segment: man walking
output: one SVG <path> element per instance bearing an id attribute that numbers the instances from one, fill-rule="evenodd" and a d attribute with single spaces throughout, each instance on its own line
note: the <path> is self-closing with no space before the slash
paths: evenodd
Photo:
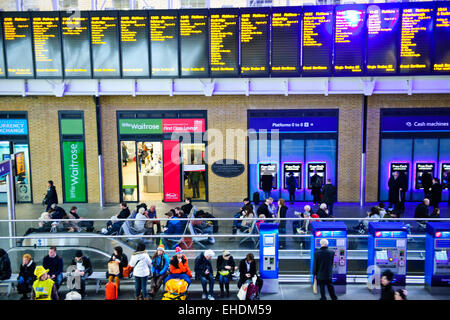
<path id="1" fill-rule="evenodd" d="M 337 197 L 337 191 L 335 186 L 331 184 L 331 179 L 327 179 L 327 181 L 323 188 L 322 195 L 323 193 L 322 202 L 326 204 L 329 211 L 329 215 L 333 216 L 333 207 Z"/>
<path id="2" fill-rule="evenodd" d="M 334 252 L 328 248 L 328 239 L 321 239 L 320 242 L 321 248 L 316 251 L 314 255 L 313 274 L 316 279 L 318 284 L 320 288 L 320 292 L 321 296 L 320 300 L 326 300 L 325 291 L 325 286 L 327 286 L 329 294 L 332 300 L 337 300 L 337 297 L 335 293 L 334 287 L 332 284 L 332 273 L 334 256 Z"/>

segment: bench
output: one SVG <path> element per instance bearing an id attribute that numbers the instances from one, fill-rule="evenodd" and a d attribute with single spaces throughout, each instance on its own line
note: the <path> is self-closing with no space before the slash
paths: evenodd
<path id="1" fill-rule="evenodd" d="M 9 297 L 11 293 L 13 286 L 17 284 L 18 282 L 17 277 L 18 279 L 18 274 L 16 273 L 12 273 L 10 278 L 5 280 L 0 280 L 0 285 L 7 285 L 8 289 L 7 290 L 7 296 Z"/>

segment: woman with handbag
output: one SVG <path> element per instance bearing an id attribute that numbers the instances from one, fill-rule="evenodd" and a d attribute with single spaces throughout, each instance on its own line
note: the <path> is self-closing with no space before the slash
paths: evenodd
<path id="1" fill-rule="evenodd" d="M 136 250 L 133 254 L 130 259 L 129 265 L 133 268 L 133 275 L 135 278 L 135 295 L 137 300 L 149 300 L 147 288 L 148 278 L 151 275 L 152 261 L 148 254 L 144 243 L 139 243 Z"/>
<path id="2" fill-rule="evenodd" d="M 216 276 L 218 277 L 220 288 L 220 297 L 223 298 L 224 296 L 224 286 L 225 286 L 227 298 L 230 296 L 229 289 L 229 284 L 236 267 L 234 259 L 231 254 L 228 250 L 224 250 L 221 256 L 217 257 L 217 271 Z"/>
<path id="3" fill-rule="evenodd" d="M 114 281 L 117 287 L 117 293 L 121 292 L 120 291 L 120 280 L 123 276 L 123 268 L 127 267 L 128 263 L 128 258 L 123 252 L 122 247 L 118 246 L 114 248 L 114 252 L 109 260 L 108 265 L 107 277 L 110 283 Z"/>

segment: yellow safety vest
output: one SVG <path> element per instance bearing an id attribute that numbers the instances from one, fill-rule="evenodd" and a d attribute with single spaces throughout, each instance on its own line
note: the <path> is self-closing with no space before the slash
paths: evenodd
<path id="1" fill-rule="evenodd" d="M 51 296 L 52 290 L 54 284 L 54 280 L 48 279 L 44 281 L 36 280 L 33 284 L 33 288 L 35 295 L 35 300 L 51 300 Z"/>

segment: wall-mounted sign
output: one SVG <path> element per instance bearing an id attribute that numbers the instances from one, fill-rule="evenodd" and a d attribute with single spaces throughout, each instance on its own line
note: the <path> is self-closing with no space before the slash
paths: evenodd
<path id="1" fill-rule="evenodd" d="M 326 163 L 324 162 L 312 162 L 307 164 L 308 189 L 312 189 L 312 185 L 311 180 L 315 173 L 321 178 L 322 182 L 322 184 L 325 184 L 326 180 Z"/>
<path id="2" fill-rule="evenodd" d="M 62 141 L 63 157 L 64 187 L 65 195 L 65 202 L 86 202 L 87 198 L 85 180 L 86 182 L 86 176 L 84 156 L 84 141 Z"/>
<path id="3" fill-rule="evenodd" d="M 26 135 L 28 134 L 28 130 L 27 121 L 26 119 L 0 119 L 0 135 Z"/>
<path id="4" fill-rule="evenodd" d="M 224 159 L 216 161 L 212 164 L 211 169 L 213 173 L 221 177 L 227 178 L 231 178 L 236 177 L 240 175 L 245 171 L 245 167 L 243 164 L 236 160 L 230 159 Z"/>
<path id="5" fill-rule="evenodd" d="M 415 185 L 415 189 L 423 189 L 422 178 L 423 173 L 427 172 L 430 174 L 432 178 L 434 177 L 435 167 L 435 163 L 416 163 L 416 170 Z"/>
<path id="6" fill-rule="evenodd" d="M 0 165 L 0 177 L 2 177 L 10 173 L 10 163 L 7 159 L 7 161 L 1 162 Z"/>
<path id="7" fill-rule="evenodd" d="M 296 181 L 296 189 L 298 190 L 302 189 L 302 163 L 297 162 L 295 163 L 284 163 L 283 166 L 283 173 L 284 171 L 283 180 L 283 188 L 287 190 L 288 189 L 287 182 L 288 178 L 292 175 Z"/>
<path id="8" fill-rule="evenodd" d="M 386 116 L 382 117 L 381 126 L 381 132 L 412 132 L 416 131 L 421 132 L 425 131 L 444 132 L 450 132 L 450 115 L 431 115 L 427 116 Z"/>
<path id="9" fill-rule="evenodd" d="M 276 163 L 260 163 L 259 166 L 259 188 L 264 191 L 263 186 L 263 185 L 268 184 L 272 181 L 272 189 L 277 189 L 278 187 L 278 167 Z"/>
<path id="10" fill-rule="evenodd" d="M 285 117 L 281 118 L 255 118 L 249 118 L 249 128 L 256 131 L 265 130 L 269 131 L 272 130 L 279 130 L 279 132 L 337 132 L 337 117 L 299 117 L 289 118 Z"/>
<path id="11" fill-rule="evenodd" d="M 441 185 L 442 185 L 444 189 L 449 189 L 450 177 L 450 163 L 441 163 Z"/>
<path id="12" fill-rule="evenodd" d="M 180 152 L 180 145 L 179 141 L 163 140 L 163 170 L 164 192 L 164 202 L 181 202 L 181 184 L 180 179 L 181 179 L 179 154 Z"/>
<path id="13" fill-rule="evenodd" d="M 119 134 L 157 134 L 179 132 L 177 133 L 205 132 L 205 119 L 185 119 L 181 118 L 177 119 L 136 119 L 119 119 Z"/>

